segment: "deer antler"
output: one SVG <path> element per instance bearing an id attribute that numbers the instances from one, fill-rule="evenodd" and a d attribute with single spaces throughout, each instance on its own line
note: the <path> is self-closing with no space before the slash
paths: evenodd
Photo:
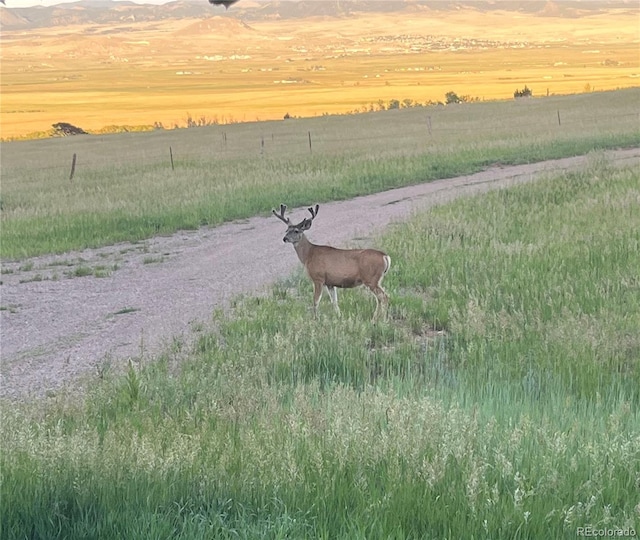
<path id="1" fill-rule="evenodd" d="M 282 204 L 280 206 L 280 214 L 277 213 L 275 209 L 272 209 L 272 213 L 278 218 L 286 224 L 289 226 L 290 222 L 289 218 L 285 218 L 284 214 L 286 210 L 286 205 Z"/>
<path id="2" fill-rule="evenodd" d="M 311 220 L 313 220 L 316 216 L 318 212 L 319 206 L 320 205 L 316 204 L 315 207 L 309 207 L 308 210 L 311 214 Z"/>

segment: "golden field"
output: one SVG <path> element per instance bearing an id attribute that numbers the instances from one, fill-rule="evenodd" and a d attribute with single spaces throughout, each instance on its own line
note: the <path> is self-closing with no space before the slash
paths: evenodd
<path id="1" fill-rule="evenodd" d="M 631 8 L 611 10 L 573 18 L 554 16 L 553 12 L 534 15 L 503 11 L 433 11 L 425 8 L 389 14 L 367 13 L 339 18 L 320 17 L 245 23 L 228 15 L 213 15 L 207 19 L 176 19 L 150 23 L 131 22 L 113 26 L 79 25 L 24 31 L 3 31 L 1 41 L 1 135 L 4 140 L 49 130 L 55 122 L 68 122 L 93 132 L 109 126 L 150 126 L 157 122 L 165 127 L 184 126 L 188 117 L 208 123 L 228 123 L 282 118 L 286 113 L 298 117 L 376 109 L 394 99 L 423 103 L 441 101 L 449 91 L 478 100 L 508 99 L 526 84 L 535 95 L 578 93 L 639 86 L 640 74 L 638 16 Z"/>

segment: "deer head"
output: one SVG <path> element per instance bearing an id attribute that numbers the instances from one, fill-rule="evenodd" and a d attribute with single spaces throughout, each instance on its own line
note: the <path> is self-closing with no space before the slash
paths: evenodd
<path id="1" fill-rule="evenodd" d="M 315 205 L 315 207 L 309 207 L 308 209 L 311 214 L 311 218 L 306 218 L 297 224 L 292 224 L 289 218 L 285 218 L 286 205 L 282 204 L 280 206 L 280 213 L 277 213 L 275 209 L 272 209 L 273 214 L 286 224 L 288 227 L 286 234 L 283 238 L 283 242 L 289 242 L 295 245 L 301 240 L 305 230 L 310 229 L 313 220 L 316 216 L 320 205 Z"/>

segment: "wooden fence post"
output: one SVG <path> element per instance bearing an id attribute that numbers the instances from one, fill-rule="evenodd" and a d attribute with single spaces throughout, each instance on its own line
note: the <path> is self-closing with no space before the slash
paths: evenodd
<path id="1" fill-rule="evenodd" d="M 170 145 L 169 151 L 170 149 L 170 159 L 172 170 L 173 171 L 175 170 L 174 166 L 174 162 L 172 153 L 172 149 Z"/>
<path id="2" fill-rule="evenodd" d="M 72 158 L 72 162 L 70 175 L 69 179 L 70 181 L 73 180 L 74 174 L 75 173 L 76 161 L 77 156 L 76 153 L 74 153 Z"/>

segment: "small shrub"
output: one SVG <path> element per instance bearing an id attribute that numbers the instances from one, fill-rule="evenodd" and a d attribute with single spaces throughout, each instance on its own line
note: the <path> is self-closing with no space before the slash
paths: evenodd
<path id="1" fill-rule="evenodd" d="M 531 97 L 532 95 L 532 91 L 525 85 L 523 89 L 522 90 L 518 90 L 518 88 L 514 93 L 514 98 L 516 99 L 524 97 Z"/>
<path id="2" fill-rule="evenodd" d="M 448 104 L 460 103 L 463 101 L 462 100 L 455 92 L 451 91 L 445 94 L 445 103 Z"/>

